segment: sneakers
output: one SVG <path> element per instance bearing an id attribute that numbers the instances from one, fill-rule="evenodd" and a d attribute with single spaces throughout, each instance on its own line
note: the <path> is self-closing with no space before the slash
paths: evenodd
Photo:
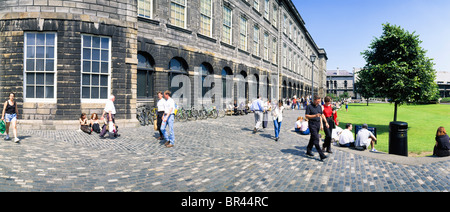
<path id="1" fill-rule="evenodd" d="M 9 134 L 8 136 L 7 134 L 4 140 L 10 140 Z"/>
<path id="2" fill-rule="evenodd" d="M 15 143 L 19 143 L 20 139 L 16 137 L 14 140 Z"/>
<path id="3" fill-rule="evenodd" d="M 369 151 L 371 152 L 377 152 L 379 151 L 374 148 Z"/>

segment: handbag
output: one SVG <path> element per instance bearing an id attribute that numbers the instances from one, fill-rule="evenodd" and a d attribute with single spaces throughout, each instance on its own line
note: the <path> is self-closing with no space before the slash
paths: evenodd
<path id="1" fill-rule="evenodd" d="M 0 120 L 1 121 L 0 124 L 0 133 L 3 134 L 4 134 L 4 133 L 6 130 L 6 125 L 4 121 L 2 120 Z"/>
<path id="2" fill-rule="evenodd" d="M 157 120 L 154 120 L 153 122 L 154 130 L 157 131 L 158 131 L 158 127 Z"/>

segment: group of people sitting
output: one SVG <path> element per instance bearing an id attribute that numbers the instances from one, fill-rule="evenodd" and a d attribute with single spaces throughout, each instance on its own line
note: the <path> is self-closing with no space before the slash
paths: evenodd
<path id="1" fill-rule="evenodd" d="M 353 127 L 351 123 L 347 123 L 345 129 L 339 132 L 337 132 L 338 136 L 338 145 L 342 147 L 354 147 L 355 149 L 362 150 L 366 150 L 369 146 L 370 144 L 371 148 L 370 152 L 377 152 L 377 151 L 374 147 L 375 142 L 377 139 L 375 135 L 370 131 L 368 130 L 368 126 L 367 124 L 363 124 L 361 129 L 357 132 L 356 139 L 355 141 L 352 131 Z"/>

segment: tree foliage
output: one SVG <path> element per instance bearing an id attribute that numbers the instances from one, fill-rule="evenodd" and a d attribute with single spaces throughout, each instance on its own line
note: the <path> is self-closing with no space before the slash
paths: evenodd
<path id="1" fill-rule="evenodd" d="M 426 57 L 426 50 L 419 46 L 422 42 L 419 37 L 415 32 L 411 33 L 398 26 L 387 23 L 383 25 L 383 33 L 381 37 L 373 40 L 368 49 L 361 53 L 366 61 L 365 67 L 359 73 L 359 77 L 363 86 L 370 91 L 367 92 L 377 96 L 387 98 L 397 106 L 405 103 L 426 102 L 435 98 L 438 93 L 438 88 L 435 82 L 436 72 L 433 67 L 432 59 Z M 394 118 L 396 121 L 396 112 Z M 395 111 L 398 111 L 396 106 Z"/>

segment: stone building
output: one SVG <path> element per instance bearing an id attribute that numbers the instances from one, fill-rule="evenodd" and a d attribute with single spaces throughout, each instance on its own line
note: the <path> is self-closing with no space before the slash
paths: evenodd
<path id="1" fill-rule="evenodd" d="M 256 93 L 270 99 L 306 95 L 311 92 L 311 71 L 313 66 L 309 59 L 311 54 L 318 57 L 314 65 L 315 93 L 326 94 L 326 51 L 318 47 L 307 30 L 301 16 L 290 0 L 105 0 L 0 0 L 0 98 L 3 102 L 12 91 L 16 94 L 22 127 L 51 129 L 72 128 L 81 113 L 101 113 L 106 99 L 113 93 L 116 97 L 117 120 L 124 126 L 136 124 L 136 107 L 144 104 L 153 106 L 156 99 L 156 91 L 175 90 L 173 78 L 184 74 L 189 80 L 191 97 L 196 98 L 200 91 L 194 88 L 195 76 L 201 75 L 203 79 L 208 76 L 219 79 L 243 77 L 246 81 L 242 86 L 247 100 L 251 100 L 249 82 L 256 82 Z M 236 87 L 240 86 L 235 82 L 232 94 L 224 97 L 228 102 L 236 98 Z M 267 86 L 271 92 L 260 93 L 261 86 Z M 209 88 L 201 88 L 204 94 Z M 222 85 L 225 93 L 226 86 Z"/>
<path id="2" fill-rule="evenodd" d="M 327 89 L 327 93 L 332 94 L 333 94 L 338 97 L 347 92 L 350 98 L 356 97 L 354 90 L 354 73 L 344 70 L 339 70 L 339 68 L 336 70 L 328 70 L 327 72 L 326 85 Z"/>

